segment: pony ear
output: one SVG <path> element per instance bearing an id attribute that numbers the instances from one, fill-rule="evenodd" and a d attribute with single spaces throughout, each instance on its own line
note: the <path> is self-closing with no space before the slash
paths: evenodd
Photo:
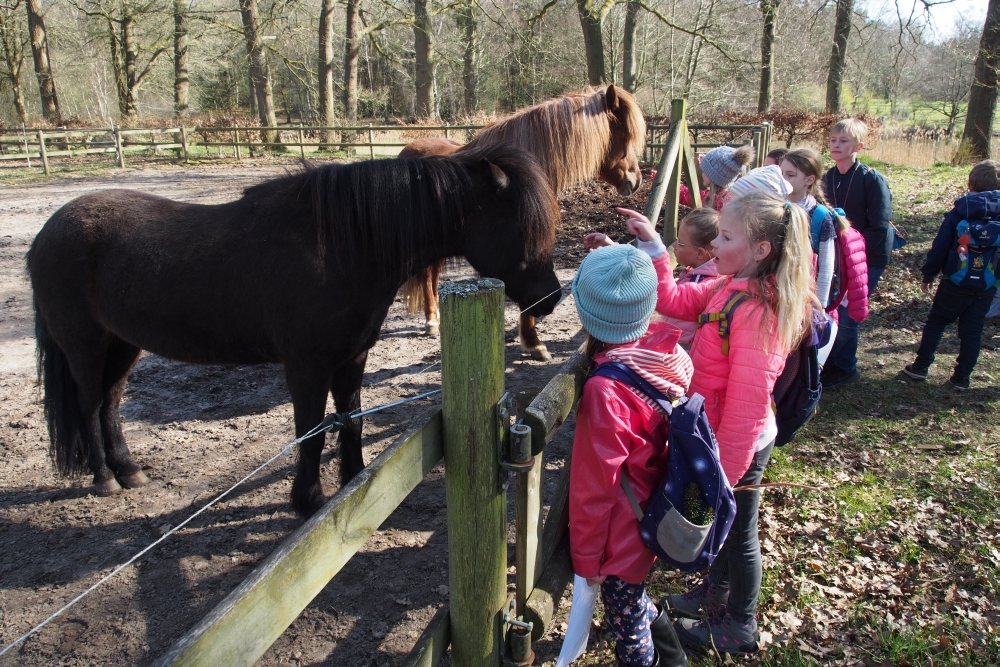
<path id="1" fill-rule="evenodd" d="M 612 113 L 617 113 L 620 105 L 619 99 L 614 85 L 612 83 L 606 90 L 605 100 L 608 111 Z"/>
<path id="2" fill-rule="evenodd" d="M 501 168 L 491 162 L 485 158 L 480 159 L 480 169 L 483 177 L 489 181 L 492 181 L 498 190 L 503 190 L 509 187 L 510 181 L 508 177 Z"/>

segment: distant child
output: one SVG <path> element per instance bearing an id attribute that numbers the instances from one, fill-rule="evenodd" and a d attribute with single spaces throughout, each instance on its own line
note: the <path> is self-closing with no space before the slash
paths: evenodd
<path id="1" fill-rule="evenodd" d="M 912 379 L 925 380 L 946 327 L 957 320 L 960 344 L 956 368 L 949 381 L 957 391 L 966 391 L 970 385 L 970 378 L 978 359 L 985 319 L 997 290 L 996 277 L 1000 272 L 1000 249 L 994 246 L 982 251 L 971 244 L 970 227 L 975 225 L 979 228 L 978 239 L 988 235 L 990 240 L 999 243 L 1000 227 L 1000 162 L 985 160 L 975 165 L 970 172 L 968 183 L 970 194 L 957 200 L 954 207 L 945 217 L 922 268 L 921 290 L 927 295 L 939 271 L 944 275 L 935 293 L 915 361 L 905 367 L 904 373 Z"/>
<path id="2" fill-rule="evenodd" d="M 800 148 L 786 153 L 781 162 L 781 168 L 785 177 L 794 187 L 789 199 L 802 207 L 810 217 L 810 239 L 813 250 L 817 255 L 816 288 L 817 297 L 824 308 L 831 304 L 831 288 L 833 277 L 841 267 L 834 266 L 837 259 L 836 246 L 839 234 L 846 234 L 850 224 L 845 218 L 834 213 L 833 208 L 825 199 L 820 183 L 822 168 L 821 156 L 811 148 Z M 867 264 L 863 237 L 856 234 L 850 234 L 842 247 L 843 265 L 846 275 L 841 275 L 838 291 L 846 293 L 839 305 L 846 309 L 847 315 L 855 324 L 867 318 L 868 310 Z M 825 214 L 816 215 L 816 210 L 822 205 Z"/>
<path id="3" fill-rule="evenodd" d="M 668 615 L 649 598 L 644 583 L 656 558 L 641 539 L 638 521 L 619 480 L 625 474 L 636 496 L 646 501 L 666 474 L 668 421 L 666 416 L 647 396 L 607 377 L 595 376 L 586 381 L 577 414 L 569 492 L 571 556 L 575 573 L 592 585 L 600 584 L 606 620 L 616 640 L 616 663 L 633 667 L 686 667 L 687 660 Z M 657 273 L 649 256 L 631 245 L 615 245 L 597 248 L 585 257 L 571 287 L 581 323 L 587 332 L 587 353 L 595 365 L 613 360 L 631 368 L 673 401 L 685 395 L 693 372 L 690 358 L 678 345 L 680 331 L 665 322 L 649 324 L 657 299 Z"/>
<path id="4" fill-rule="evenodd" d="M 673 244 L 674 256 L 678 265 L 688 267 L 681 271 L 677 279 L 678 284 L 692 282 L 697 283 L 717 277 L 718 273 L 712 251 L 711 243 L 718 234 L 718 224 L 719 214 L 714 209 L 703 207 L 692 211 L 682 219 L 678 227 L 677 238 Z M 681 330 L 680 344 L 687 349 L 691 344 L 698 327 L 697 321 L 687 321 L 666 317 L 664 319 Z"/>
<path id="5" fill-rule="evenodd" d="M 628 222 L 652 257 L 659 281 L 656 310 L 664 315 L 690 321 L 702 314 L 719 314 L 735 292 L 745 291 L 752 297 L 730 313 L 726 347 L 718 321 L 708 321 L 697 330 L 691 350 L 694 372 L 689 390 L 705 396 L 705 408 L 718 442 L 721 461 L 728 480 L 734 487 L 760 483 L 778 432 L 770 398 L 789 351 L 801 341 L 811 325 L 814 301 L 808 217 L 801 208 L 766 192 L 753 192 L 735 198 L 721 211 L 718 237 L 711 243 L 721 278 L 679 285 L 674 279 L 664 247 L 650 222 L 637 212 L 620 209 L 632 218 Z M 737 515 L 723 548 L 702 584 L 686 594 L 668 597 L 662 601 L 684 616 L 674 627 L 683 642 L 703 649 L 713 644 L 718 653 L 754 653 L 758 648 L 756 611 L 762 572 L 757 524 L 759 491 L 737 492 Z M 701 606 L 710 612 L 707 623 L 702 617 Z"/>
<path id="6" fill-rule="evenodd" d="M 707 153 L 700 159 L 700 166 L 706 190 L 701 190 L 701 197 L 704 206 L 720 211 L 731 198 L 728 190 L 744 172 L 754 157 L 754 150 L 749 144 L 738 147 L 718 146 Z M 687 207 L 694 207 L 690 191 L 687 186 L 682 184 L 679 192 L 680 204 Z"/>
<path id="7" fill-rule="evenodd" d="M 767 154 L 763 166 L 767 166 L 780 165 L 780 163 L 784 157 L 789 151 L 789 149 L 780 147 L 771 150 Z"/>
<path id="8" fill-rule="evenodd" d="M 834 207 L 844 209 L 847 220 L 864 236 L 867 265 L 868 295 L 873 294 L 886 267 L 890 262 L 894 238 L 892 223 L 892 197 L 885 177 L 874 169 L 859 162 L 857 157 L 867 137 L 868 126 L 856 118 L 846 118 L 832 126 L 829 142 L 830 154 L 836 165 L 827 172 L 824 179 L 826 198 Z M 858 324 L 845 311 L 841 311 L 839 327 L 835 344 L 823 373 L 822 382 L 824 389 L 855 382 L 860 376 L 857 366 Z"/>

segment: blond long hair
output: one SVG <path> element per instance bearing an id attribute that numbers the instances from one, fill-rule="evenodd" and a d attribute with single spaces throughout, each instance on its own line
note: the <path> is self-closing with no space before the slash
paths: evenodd
<path id="1" fill-rule="evenodd" d="M 781 161 L 788 161 L 799 171 L 808 176 L 813 176 L 815 180 L 807 189 L 807 193 L 813 196 L 819 204 L 830 210 L 833 215 L 838 232 L 843 232 L 852 225 L 845 217 L 838 215 L 827 201 L 822 184 L 822 163 L 820 155 L 815 150 L 808 148 L 799 148 L 785 154 Z"/>
<path id="2" fill-rule="evenodd" d="M 736 198 L 726 206 L 726 211 L 745 223 L 748 242 L 752 245 L 764 241 L 770 242 L 771 252 L 759 262 L 754 273 L 749 279 L 756 293 L 760 295 L 770 315 L 776 319 L 777 340 L 782 349 L 790 350 L 800 342 L 811 326 L 813 307 L 819 307 L 812 270 L 812 254 L 808 216 L 800 206 L 787 202 L 768 192 L 754 191 Z"/>

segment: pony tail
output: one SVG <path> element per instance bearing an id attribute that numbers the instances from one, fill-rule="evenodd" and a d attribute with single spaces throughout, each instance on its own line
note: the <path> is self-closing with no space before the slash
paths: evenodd
<path id="1" fill-rule="evenodd" d="M 815 284 L 812 273 L 812 251 L 811 247 L 809 217 L 799 205 L 785 202 L 782 222 L 785 228 L 784 238 L 775 276 L 777 299 L 777 338 L 783 349 L 790 350 L 802 340 L 812 323 L 812 308 L 819 306 L 815 291 Z"/>

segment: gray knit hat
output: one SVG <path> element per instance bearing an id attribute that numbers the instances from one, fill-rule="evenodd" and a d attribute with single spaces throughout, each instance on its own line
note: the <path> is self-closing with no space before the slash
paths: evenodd
<path id="1" fill-rule="evenodd" d="M 581 323 L 588 333 L 605 343 L 618 344 L 637 340 L 645 334 L 656 303 L 657 276 L 649 255 L 630 245 L 613 245 L 594 250 L 584 259 L 572 284 L 572 291 Z"/>
<path id="2" fill-rule="evenodd" d="M 753 157 L 753 149 L 748 146 L 742 146 L 738 148 L 727 146 L 719 146 L 706 153 L 700 161 L 700 167 L 705 176 L 714 184 L 722 189 L 729 189 L 743 172 Z"/>

